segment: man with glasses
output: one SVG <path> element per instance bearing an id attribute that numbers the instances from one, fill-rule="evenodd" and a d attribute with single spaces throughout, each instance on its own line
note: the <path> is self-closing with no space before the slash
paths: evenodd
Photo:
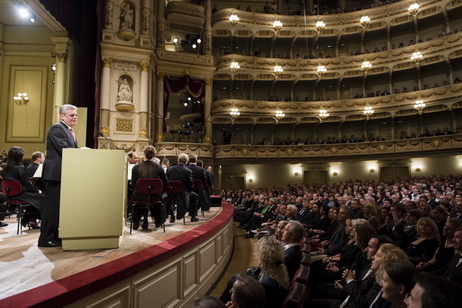
<path id="1" fill-rule="evenodd" d="M 58 233 L 59 223 L 60 197 L 62 159 L 62 150 L 65 148 L 78 148 L 78 145 L 73 128 L 77 123 L 77 107 L 70 105 L 62 105 L 59 110 L 60 122 L 54 125 L 48 130 L 46 151 L 47 155 L 43 167 L 42 178 L 46 183 L 46 198 L 45 207 L 42 214 L 41 233 L 38 242 L 38 247 L 57 247 L 62 246 Z"/>

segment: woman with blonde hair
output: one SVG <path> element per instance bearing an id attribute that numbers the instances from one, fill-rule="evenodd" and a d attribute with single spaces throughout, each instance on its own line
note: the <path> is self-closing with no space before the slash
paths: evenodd
<path id="1" fill-rule="evenodd" d="M 265 236 L 256 242 L 254 254 L 259 263 L 259 266 L 261 270 L 257 278 L 258 281 L 264 286 L 265 292 L 265 308 L 274 307 L 280 308 L 287 294 L 290 282 L 286 266 L 283 264 L 284 254 L 284 250 L 282 245 L 275 237 Z"/>
<path id="2" fill-rule="evenodd" d="M 434 220 L 428 217 L 423 217 L 418 220 L 416 228 L 417 234 L 419 237 L 408 245 L 406 248 L 406 252 L 409 257 L 411 262 L 416 266 L 422 262 L 426 262 L 432 259 L 439 245 L 440 239 L 438 228 Z"/>

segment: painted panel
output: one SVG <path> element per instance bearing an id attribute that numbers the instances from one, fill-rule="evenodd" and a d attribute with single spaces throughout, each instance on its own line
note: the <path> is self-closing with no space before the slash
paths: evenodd
<path id="1" fill-rule="evenodd" d="M 8 97 L 8 106 L 7 129 L 6 142 L 44 142 L 46 134 L 45 119 L 46 112 L 47 74 L 48 66 L 10 66 L 10 81 Z M 19 93 L 27 93 L 29 99 L 29 103 L 17 103 L 12 99 Z"/>

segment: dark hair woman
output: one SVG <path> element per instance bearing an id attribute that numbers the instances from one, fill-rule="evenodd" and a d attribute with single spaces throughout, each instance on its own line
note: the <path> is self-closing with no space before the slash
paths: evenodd
<path id="1" fill-rule="evenodd" d="M 38 229 L 39 227 L 36 222 L 36 219 L 40 219 L 40 215 L 43 209 L 45 202 L 45 195 L 40 192 L 39 189 L 34 186 L 29 179 L 29 176 L 22 162 L 23 160 L 25 151 L 20 147 L 14 146 L 9 150 L 7 158 L 7 164 L 4 170 L 0 171 L 5 181 L 19 181 L 22 186 L 22 193 L 18 196 L 12 197 L 11 200 L 18 200 L 26 202 L 32 206 L 27 208 L 22 223 L 23 227 L 27 225 L 31 228 Z"/>

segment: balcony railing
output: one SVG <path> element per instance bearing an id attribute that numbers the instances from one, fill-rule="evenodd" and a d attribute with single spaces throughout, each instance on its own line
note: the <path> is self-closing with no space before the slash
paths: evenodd
<path id="1" fill-rule="evenodd" d="M 388 141 L 328 144 L 304 145 L 287 145 L 283 146 L 269 145 L 225 145 L 215 146 L 202 144 L 169 143 L 167 142 L 156 144 L 158 151 L 158 156 L 176 157 L 181 153 L 194 153 L 203 159 L 212 159 L 216 160 L 225 159 L 241 159 L 245 160 L 264 159 L 288 159 L 286 160 L 317 158 L 338 159 L 344 157 L 365 157 L 369 158 L 376 157 L 393 156 L 430 155 L 438 153 L 451 154 L 459 153 L 462 148 L 462 134 L 452 134 L 439 136 Z"/>

